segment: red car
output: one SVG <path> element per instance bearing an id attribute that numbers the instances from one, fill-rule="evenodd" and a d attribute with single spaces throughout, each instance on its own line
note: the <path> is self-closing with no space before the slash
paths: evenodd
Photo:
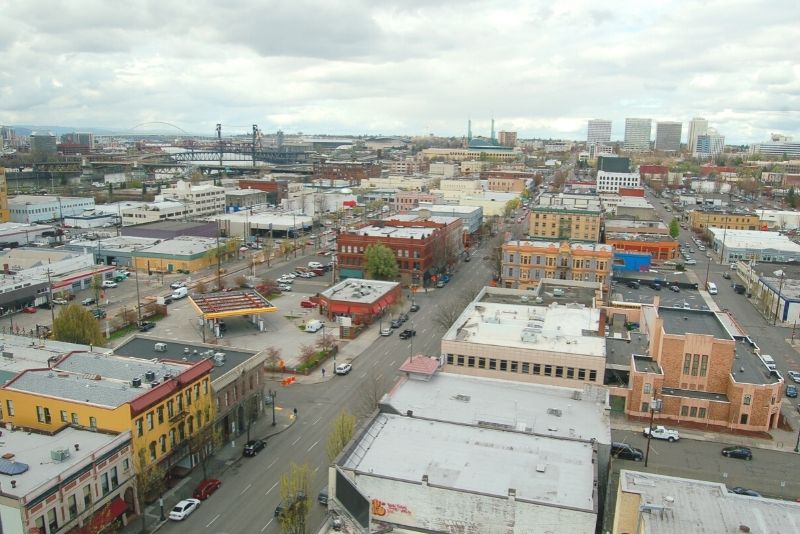
<path id="1" fill-rule="evenodd" d="M 309 300 L 301 300 L 300 304 L 302 308 L 315 308 L 317 305 L 313 302 Z"/>
<path id="2" fill-rule="evenodd" d="M 36 308 L 32 306 L 27 306 L 22 309 L 22 310 L 24 313 L 28 313 L 32 314 L 37 312 Z"/>
<path id="3" fill-rule="evenodd" d="M 205 500 L 218 489 L 221 485 L 221 481 L 217 479 L 206 479 L 199 484 L 193 493 L 193 497 L 200 500 Z"/>

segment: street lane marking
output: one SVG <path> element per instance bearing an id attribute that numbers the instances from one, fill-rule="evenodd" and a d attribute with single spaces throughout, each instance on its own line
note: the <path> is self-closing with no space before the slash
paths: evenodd
<path id="1" fill-rule="evenodd" d="M 292 444 L 292 445 L 296 445 L 302 438 L 302 436 L 299 436 Z"/>
<path id="2" fill-rule="evenodd" d="M 267 469 L 269 469 L 276 463 L 277 459 L 276 459 L 272 461 L 269 465 Z"/>
<path id="3" fill-rule="evenodd" d="M 264 532 L 270 525 L 274 520 L 275 519 L 271 519 L 261 530 L 261 532 Z"/>
<path id="4" fill-rule="evenodd" d="M 246 491 L 252 487 L 252 484 L 248 484 L 240 493 L 240 495 L 243 495 Z"/>
<path id="5" fill-rule="evenodd" d="M 377 360 L 373 360 L 373 362 L 371 366 L 372 367 L 373 367 L 377 364 Z"/>
<path id="6" fill-rule="evenodd" d="M 362 378 L 365 378 L 367 374 L 365 371 L 364 373 L 361 373 L 363 374 L 359 376 Z"/>
<path id="7" fill-rule="evenodd" d="M 319 466 L 317 466 L 314 470 L 313 472 L 315 473 L 319 470 Z"/>
<path id="8" fill-rule="evenodd" d="M 394 366 L 396 362 L 394 359 L 390 364 L 390 366 Z"/>
<path id="9" fill-rule="evenodd" d="M 307 452 L 310 452 L 319 442 L 319 440 L 318 440 L 307 449 Z"/>
<path id="10" fill-rule="evenodd" d="M 382 374 L 378 375 L 375 379 L 377 381 L 381 380 L 382 378 Z"/>
<path id="11" fill-rule="evenodd" d="M 315 425 L 321 420 L 321 416 L 317 418 L 312 424 L 313 425 Z"/>
<path id="12" fill-rule="evenodd" d="M 275 482 L 269 490 L 264 494 L 265 496 L 267 495 L 277 486 L 278 482 Z"/>
<path id="13" fill-rule="evenodd" d="M 217 514 L 206 526 L 206 528 L 210 527 L 220 516 L 220 514 Z"/>

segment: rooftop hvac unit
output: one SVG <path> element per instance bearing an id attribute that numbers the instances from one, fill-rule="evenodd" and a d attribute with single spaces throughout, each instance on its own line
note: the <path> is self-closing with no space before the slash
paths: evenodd
<path id="1" fill-rule="evenodd" d="M 56 449 L 52 449 L 50 452 L 51 459 L 57 462 L 62 462 L 66 460 L 70 457 L 70 452 L 68 448 L 60 448 Z"/>
<path id="2" fill-rule="evenodd" d="M 153 382 L 155 379 L 155 372 L 151 371 L 146 371 L 145 376 L 145 380 L 148 382 Z"/>
<path id="3" fill-rule="evenodd" d="M 167 344 L 165 343 L 155 343 L 154 348 L 155 352 L 166 352 L 167 348 Z"/>
<path id="4" fill-rule="evenodd" d="M 216 366 L 220 366 L 224 365 L 225 361 L 225 353 L 221 352 L 218 352 L 214 354 L 214 361 Z"/>
<path id="5" fill-rule="evenodd" d="M 138 377 L 131 379 L 131 386 L 135 388 L 137 388 L 141 387 L 142 381 L 141 382 L 141 378 Z"/>

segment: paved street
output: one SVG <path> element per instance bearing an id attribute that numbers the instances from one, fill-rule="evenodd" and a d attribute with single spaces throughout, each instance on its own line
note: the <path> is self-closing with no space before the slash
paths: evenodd
<path id="1" fill-rule="evenodd" d="M 442 329 L 434 320 L 438 307 L 476 286 L 487 284 L 491 273 L 489 263 L 480 260 L 484 252 L 480 250 L 473 261 L 462 264 L 451 282 L 443 289 L 417 294 L 415 299 L 421 309 L 411 315 L 411 322 L 418 335 L 410 340 L 400 340 L 396 332 L 390 337 L 379 337 L 353 361 L 353 370 L 349 375 L 331 377 L 313 384 L 301 383 L 279 390 L 278 405 L 283 410 L 298 409 L 298 419 L 290 429 L 269 440 L 267 449 L 255 458 L 240 458 L 224 476 L 222 488 L 182 524 L 165 524 L 163 530 L 167 532 L 187 531 L 217 533 L 280 532 L 273 513 L 280 500 L 278 479 L 291 462 L 308 463 L 312 470 L 310 499 L 315 499 L 317 491 L 325 485 L 328 461 L 325 450 L 329 422 L 342 408 L 362 417 L 379 391 L 382 395 L 395 382 L 397 368 L 412 353 L 439 355 Z M 325 509 L 316 504 L 311 508 L 309 532 L 313 532 L 325 519 Z M 186 485 L 174 494 L 167 504 L 171 506 L 178 500 L 190 496 L 193 487 Z M 377 330 L 377 324 L 370 327 Z"/>

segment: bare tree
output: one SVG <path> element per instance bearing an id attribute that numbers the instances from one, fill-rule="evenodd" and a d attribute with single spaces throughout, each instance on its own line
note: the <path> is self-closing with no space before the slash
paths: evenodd
<path id="1" fill-rule="evenodd" d="M 207 293 L 208 289 L 207 284 L 201 281 L 194 285 L 194 292 L 199 294 L 203 294 Z"/>
<path id="2" fill-rule="evenodd" d="M 203 472 L 203 478 L 207 480 L 208 476 L 207 468 L 208 462 L 213 455 L 215 451 L 222 443 L 223 438 L 221 429 L 211 421 L 209 421 L 189 438 L 189 447 L 191 454 L 197 458 Z"/>
<path id="3" fill-rule="evenodd" d="M 356 415 L 360 418 L 365 418 L 378 408 L 380 401 L 383 397 L 388 389 L 383 379 L 376 379 L 374 380 L 366 380 L 359 386 L 357 394 L 357 400 Z"/>
<path id="4" fill-rule="evenodd" d="M 300 346 L 298 353 L 299 359 L 302 364 L 309 364 L 315 357 L 317 352 L 314 346 L 305 344 Z"/>
<path id="5" fill-rule="evenodd" d="M 267 355 L 265 361 L 266 369 L 272 372 L 278 372 L 281 358 L 281 349 L 274 347 L 268 347 L 266 350 Z"/>
<path id="6" fill-rule="evenodd" d="M 356 423 L 356 417 L 343 409 L 332 421 L 330 427 L 330 431 L 326 445 L 326 450 L 329 462 L 332 462 L 344 448 L 347 443 L 351 440 L 355 431 Z"/>
<path id="7" fill-rule="evenodd" d="M 147 464 L 145 459 L 146 455 L 146 451 L 143 447 L 134 458 L 136 477 L 136 493 L 139 504 L 141 508 L 141 533 L 147 533 L 147 515 L 144 510 L 146 503 L 153 502 L 161 495 L 165 488 L 165 479 L 166 471 L 160 464 L 156 463 Z"/>

